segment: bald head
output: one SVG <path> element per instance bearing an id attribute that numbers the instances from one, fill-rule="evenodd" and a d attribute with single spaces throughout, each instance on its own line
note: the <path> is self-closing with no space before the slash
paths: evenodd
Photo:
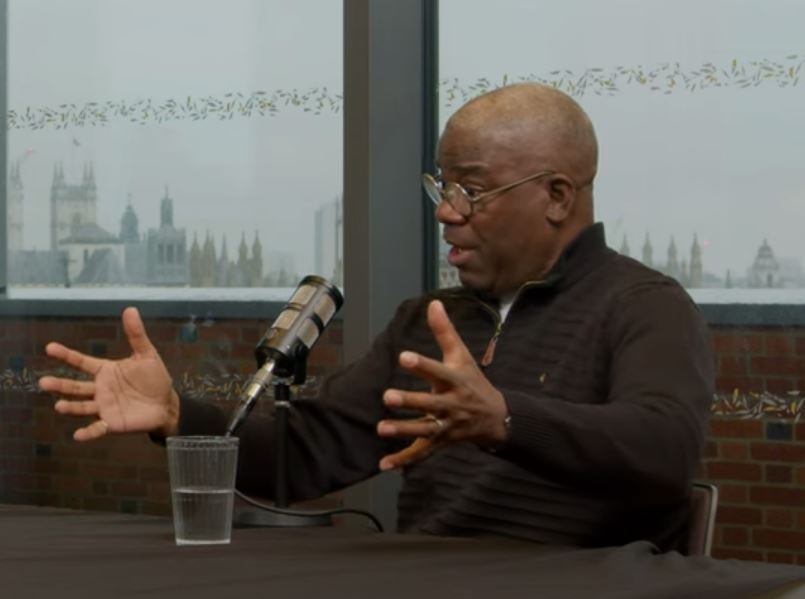
<path id="1" fill-rule="evenodd" d="M 504 147 L 518 148 L 522 154 L 532 156 L 535 168 L 543 167 L 566 173 L 580 187 L 592 182 L 597 170 L 597 141 L 591 121 L 581 107 L 569 96 L 549 86 L 530 83 L 524 83 L 503 87 L 475 98 L 466 104 L 449 119 L 444 132 L 465 128 L 483 133 L 494 139 L 495 144 Z"/>

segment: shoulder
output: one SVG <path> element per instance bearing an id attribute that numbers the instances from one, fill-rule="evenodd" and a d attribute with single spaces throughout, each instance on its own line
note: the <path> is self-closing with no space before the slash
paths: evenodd
<path id="1" fill-rule="evenodd" d="M 633 331 L 645 328 L 658 329 L 668 329 L 671 334 L 683 335 L 686 330 L 697 335 L 705 334 L 707 326 L 699 308 L 681 284 L 675 279 L 646 266 L 631 258 L 618 255 L 610 261 L 608 277 L 611 283 L 611 291 L 607 308 L 609 329 L 623 334 L 627 331 Z"/>
<path id="2" fill-rule="evenodd" d="M 598 272 L 600 282 L 610 290 L 610 297 L 615 301 L 626 301 L 638 299 L 644 295 L 665 297 L 686 303 L 692 307 L 696 306 L 687 292 L 677 280 L 643 264 L 635 259 L 618 254 L 614 254 Z"/>
<path id="3" fill-rule="evenodd" d="M 443 303 L 446 311 L 455 324 L 456 320 L 473 319 L 477 317 L 479 310 L 483 310 L 483 304 L 474 292 L 462 287 L 454 287 L 452 288 L 436 289 L 419 296 L 406 299 L 400 303 L 393 318 L 392 323 L 399 327 L 410 327 L 417 324 L 426 322 L 427 308 L 432 301 L 437 300 Z"/>
<path id="4" fill-rule="evenodd" d="M 458 307 L 468 305 L 477 304 L 479 300 L 475 294 L 463 287 L 452 287 L 432 290 L 422 295 L 405 299 L 398 305 L 398 313 L 407 313 L 425 310 L 430 303 L 435 300 L 439 300 L 445 305 L 448 310 L 452 307 Z"/>

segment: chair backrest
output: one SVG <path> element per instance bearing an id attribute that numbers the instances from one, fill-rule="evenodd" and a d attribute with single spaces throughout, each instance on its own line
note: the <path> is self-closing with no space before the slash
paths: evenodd
<path id="1" fill-rule="evenodd" d="M 687 555 L 694 556 L 709 556 L 711 552 L 715 525 L 715 520 L 718 503 L 718 489 L 715 485 L 696 482 L 693 486 L 691 497 L 691 509 Z"/>

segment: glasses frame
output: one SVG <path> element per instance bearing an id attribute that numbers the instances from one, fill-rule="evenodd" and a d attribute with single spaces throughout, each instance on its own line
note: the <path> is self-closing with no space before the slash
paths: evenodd
<path id="1" fill-rule="evenodd" d="M 536 173 L 494 189 L 472 196 L 461 184 L 454 182 L 445 183 L 439 178 L 426 173 L 422 178 L 423 187 L 430 200 L 438 207 L 445 200 L 450 207 L 463 217 L 468 219 L 474 214 L 476 206 L 485 201 L 521 185 L 544 177 L 557 174 L 555 170 L 543 170 Z"/>

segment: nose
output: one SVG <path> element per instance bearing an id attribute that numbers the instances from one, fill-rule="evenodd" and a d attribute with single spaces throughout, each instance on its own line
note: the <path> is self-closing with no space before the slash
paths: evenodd
<path id="1" fill-rule="evenodd" d="M 436 207 L 435 215 L 439 222 L 446 225 L 455 225 L 464 223 L 467 219 L 460 213 L 454 209 L 450 203 L 443 199 Z"/>

